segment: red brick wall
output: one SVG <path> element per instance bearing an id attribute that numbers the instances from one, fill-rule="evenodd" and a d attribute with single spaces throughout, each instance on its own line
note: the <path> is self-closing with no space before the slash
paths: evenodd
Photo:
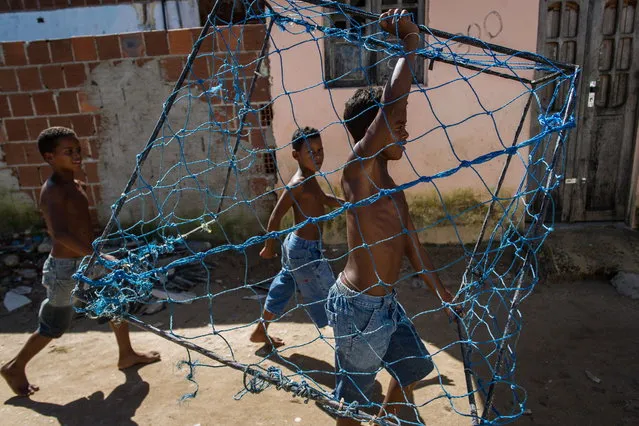
<path id="1" fill-rule="evenodd" d="M 178 78 L 193 43 L 202 29 L 197 28 L 167 31 L 157 31 L 30 42 L 12 42 L 0 43 L 0 168 L 8 167 L 18 179 L 20 189 L 28 194 L 37 202 L 40 185 L 49 177 L 50 170 L 37 151 L 36 138 L 45 127 L 60 125 L 73 128 L 79 136 L 84 152 L 84 169 L 93 216 L 101 200 L 101 178 L 98 173 L 101 120 L 100 108 L 89 103 L 87 91 L 91 84 L 91 71 L 103 62 L 131 61 L 140 67 L 152 61 L 160 67 L 162 76 L 167 83 L 173 83 Z M 257 58 L 265 34 L 264 25 L 246 25 L 241 42 L 243 52 L 239 56 L 240 63 L 247 63 Z M 227 50 L 227 44 L 233 47 L 237 45 L 237 33 L 223 32 L 209 35 L 201 45 L 200 54 Z M 210 55 L 196 58 L 190 80 L 206 79 L 211 73 L 213 59 Z M 257 104 L 270 101 L 268 78 L 259 78 L 252 100 Z M 265 147 L 261 131 L 252 130 L 250 136 L 250 143 L 256 147 Z M 232 105 L 220 105 L 218 111 L 237 113 Z M 267 126 L 254 117 L 247 117 L 254 127 Z M 251 78 L 254 70 L 246 68 L 243 77 Z M 114 200 L 104 200 L 109 204 Z"/>
<path id="2" fill-rule="evenodd" d="M 59 9 L 73 7 L 95 6 L 104 5 L 110 5 L 126 3 L 144 3 L 152 1 L 150 0 L 0 0 L 0 13 L 5 12 L 27 11 L 46 10 Z"/>

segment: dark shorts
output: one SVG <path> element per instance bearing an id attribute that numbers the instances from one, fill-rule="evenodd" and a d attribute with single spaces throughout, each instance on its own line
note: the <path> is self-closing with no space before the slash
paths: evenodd
<path id="1" fill-rule="evenodd" d="M 303 303 L 296 302 L 297 306 L 304 309 L 319 328 L 325 327 L 327 323 L 325 304 L 328 291 L 336 279 L 328 262 L 323 256 L 321 250 L 321 242 L 303 239 L 292 233 L 286 237 L 282 249 L 282 268 L 271 284 L 265 304 L 265 310 L 278 316 L 283 314 L 290 299 L 294 296 L 296 289 L 302 293 Z"/>
<path id="2" fill-rule="evenodd" d="M 370 403 L 368 395 L 374 383 L 377 372 L 384 368 L 404 387 L 423 379 L 433 370 L 434 366 L 430 356 L 411 321 L 398 301 L 394 291 L 387 296 L 379 297 L 359 293 L 347 287 L 339 276 L 329 292 L 326 308 L 329 324 L 333 327 L 335 339 L 336 386 L 334 395 L 337 400 L 343 399 L 347 402 L 357 401 L 363 404 Z"/>
<path id="3" fill-rule="evenodd" d="M 46 337 L 57 338 L 63 335 L 69 328 L 73 314 L 73 303 L 71 294 L 77 283 L 71 278 L 80 265 L 82 258 L 59 259 L 49 256 L 45 262 L 43 268 L 42 284 L 47 289 L 47 298 L 42 302 L 39 313 L 39 322 L 38 333 Z"/>

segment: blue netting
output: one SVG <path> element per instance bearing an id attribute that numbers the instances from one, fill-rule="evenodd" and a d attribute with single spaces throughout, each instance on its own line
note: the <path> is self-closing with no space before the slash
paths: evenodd
<path id="1" fill-rule="evenodd" d="M 403 169 L 413 176 L 358 202 L 343 204 L 329 213 L 266 233 L 266 219 L 289 178 L 277 166 L 276 156 L 290 156 L 290 143 L 272 138 L 273 111 L 287 111 L 295 128 L 306 126 L 294 114 L 305 91 L 320 90 L 335 115 L 319 129 L 322 135 L 344 128 L 335 88 L 356 80 L 374 86 L 404 52 L 401 43 L 381 31 L 374 15 L 337 2 L 272 1 L 267 5 L 236 0 L 232 24 L 212 12 L 153 133 L 137 160 L 131 180 L 113 207 L 111 221 L 93 247 L 119 258 L 112 262 L 96 257 L 77 274 L 87 287 L 80 293 L 91 316 L 125 319 L 208 357 L 197 361 L 188 356 L 189 380 L 198 367 L 224 364 L 244 371 L 244 392 L 258 392 L 271 385 L 317 401 L 331 412 L 371 421 L 382 400 L 334 401 L 330 383 L 316 378 L 322 374 L 333 377 L 333 335 L 329 327 L 287 337 L 288 345 L 255 357 L 236 351 L 262 318 L 264 288 L 274 279 L 275 269 L 257 261 L 259 249 L 267 239 L 283 237 L 309 223 L 336 228 L 347 212 L 403 190 L 411 194 L 430 191 L 430 205 L 417 197 L 410 206 L 428 206 L 412 213 L 420 235 L 431 235 L 444 227 L 457 243 L 431 248 L 438 272 L 466 314 L 456 319 L 458 336 L 436 345 L 428 339 L 436 313 L 445 309 L 440 300 L 404 294 L 407 313 L 425 339 L 436 368 L 428 392 L 416 392 L 414 404 L 405 404 L 414 415 L 403 424 L 416 424 L 428 416 L 430 406 L 444 402 L 454 413 L 496 425 L 514 420 L 524 412 L 526 393 L 515 381 L 516 358 L 515 345 L 521 329 L 520 303 L 530 294 L 538 280 L 537 253 L 552 228 L 545 220 L 554 216 L 553 193 L 562 178 L 563 152 L 568 130 L 574 126 L 573 107 L 578 70 L 538 56 L 422 27 L 421 63 L 415 68 L 409 108 L 422 104 L 419 116 L 427 124 L 409 139 Z M 318 81 L 294 88 L 285 77 L 305 70 L 283 69 L 284 57 L 302 53 L 318 56 L 346 54 L 356 66 L 321 68 Z M 150 302 L 157 292 L 168 294 L 170 321 L 165 331 L 147 324 L 134 307 Z M 446 144 L 447 160 L 427 167 L 411 157 L 429 148 L 434 139 Z M 343 164 L 319 172 L 315 177 L 329 193 L 340 196 L 339 179 Z M 327 245 L 323 254 L 337 273 L 350 253 L 343 245 Z M 455 178 L 473 188 L 476 194 L 470 203 L 460 204 L 448 194 Z M 293 306 L 274 321 L 274 326 L 295 317 L 304 321 L 309 304 L 295 296 Z M 462 118 L 439 113 L 443 95 L 447 101 L 473 105 Z M 310 345 L 327 354 L 322 363 L 310 365 L 293 356 Z M 397 284 L 401 292 L 414 292 L 416 271 L 403 269 Z M 265 38 L 247 54 L 247 25 L 260 26 Z M 206 331 L 190 332 L 186 312 L 200 312 L 206 319 Z M 456 373 L 442 370 L 448 358 L 461 356 L 457 373 L 466 378 L 455 382 L 445 378 Z M 341 140 L 324 141 L 328 157 L 335 145 L 352 146 L 346 132 Z M 459 139 L 469 127 L 485 129 L 473 140 Z M 96 259 L 109 272 L 93 280 Z M 219 46 L 215 52 L 198 53 L 202 42 Z M 394 425 L 400 420 L 390 414 L 373 420 Z M 269 67 L 280 72 L 280 81 L 268 80 Z M 202 62 L 212 69 L 210 76 L 197 72 Z M 282 46 L 277 34 L 286 34 L 286 46 Z M 269 86 L 278 88 L 264 98 Z M 175 292 L 180 285 L 191 292 Z"/>

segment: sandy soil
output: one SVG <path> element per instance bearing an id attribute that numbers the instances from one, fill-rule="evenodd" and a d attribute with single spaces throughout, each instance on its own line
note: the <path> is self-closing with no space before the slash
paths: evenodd
<path id="1" fill-rule="evenodd" d="M 136 348 L 161 350 L 163 362 L 123 373 L 115 368 L 117 353 L 113 337 L 106 326 L 86 319 L 74 321 L 72 331 L 44 350 L 29 366 L 28 377 L 42 389 L 30 398 L 13 397 L 8 387 L 0 383 L 0 416 L 2 425 L 35 425 L 57 423 L 68 425 L 101 424 L 237 425 L 332 424 L 333 419 L 314 405 L 271 388 L 258 395 L 247 395 L 237 402 L 232 396 L 243 389 L 241 372 L 228 368 L 196 367 L 195 378 L 199 387 L 197 397 L 180 402 L 182 396 L 197 388 L 185 378 L 189 370 L 178 365 L 187 355 L 183 348 L 147 332 L 134 331 L 133 340 Z M 517 348 L 517 382 L 526 389 L 529 414 L 519 419 L 518 424 L 551 425 L 639 425 L 639 303 L 619 296 L 607 281 L 581 281 L 577 282 L 547 282 L 523 303 L 524 327 Z M 177 307 L 173 311 L 173 332 L 225 356 L 247 363 L 257 363 L 263 360 L 259 345 L 250 343 L 248 337 L 260 307 L 258 300 L 244 299 L 255 294 L 243 289 L 219 296 L 212 302 L 212 318 L 206 301 Z M 433 354 L 439 375 L 433 374 L 417 386 L 416 397 L 421 417 L 430 425 L 468 425 L 471 421 L 454 411 L 468 413 L 467 399 L 436 399 L 444 389 L 452 395 L 463 395 L 466 390 L 459 347 L 444 348 L 457 338 L 455 331 L 441 312 L 417 318 L 416 324 L 427 347 Z M 330 390 L 333 384 L 332 369 L 331 329 L 317 330 L 298 309 L 272 326 L 272 332 L 288 341 L 278 356 L 270 356 L 260 365 L 281 367 L 286 374 L 293 374 L 299 369 L 319 371 L 311 376 L 319 388 Z M 0 319 L 0 362 L 12 358 L 34 327 L 37 305 L 33 304 Z M 423 288 L 408 283 L 400 289 L 400 298 L 409 312 L 416 313 L 435 306 L 433 297 Z M 232 290 L 232 281 L 241 279 L 243 266 L 225 260 L 223 270 L 227 277 L 223 284 Z M 143 319 L 164 329 L 169 328 L 169 309 Z M 252 264 L 250 270 L 262 265 L 255 274 L 267 276 L 277 269 L 277 264 Z M 379 401 L 390 377 L 380 373 L 375 391 Z M 452 287 L 462 264 L 450 268 L 443 278 Z M 213 336 L 209 324 L 211 317 L 221 335 Z M 207 364 L 215 364 L 195 353 L 192 358 Z M 437 264 L 454 257 L 442 252 Z M 598 384 L 586 375 L 586 370 L 601 380 Z M 497 402 L 507 408 L 510 404 L 504 400 Z"/>

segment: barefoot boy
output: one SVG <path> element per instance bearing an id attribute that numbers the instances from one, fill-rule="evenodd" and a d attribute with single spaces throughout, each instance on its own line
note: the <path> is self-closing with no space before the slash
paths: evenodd
<path id="1" fill-rule="evenodd" d="M 321 251 L 321 225 L 309 223 L 286 237 L 282 250 L 282 269 L 271 284 L 265 304 L 262 323 L 258 325 L 249 339 L 254 342 L 264 342 L 270 346 L 278 347 L 284 344 L 281 339 L 267 334 L 268 322 L 281 315 L 296 289 L 300 290 L 306 304 L 305 308 L 318 328 L 328 325 L 324 305 L 330 286 L 334 283 L 335 279 L 329 264 L 323 257 Z M 299 223 L 311 217 L 317 217 L 325 214 L 325 206 L 339 207 L 343 201 L 324 193 L 317 182 L 315 175 L 321 168 L 324 156 L 321 137 L 316 129 L 306 127 L 296 131 L 292 138 L 293 156 L 297 161 L 299 166 L 297 171 L 286 186 L 286 190 L 279 199 L 267 225 L 267 232 L 280 230 L 280 222 L 288 210 L 293 206 L 295 223 Z M 260 253 L 261 257 L 267 259 L 275 257 L 275 239 L 269 239 Z"/>
<path id="2" fill-rule="evenodd" d="M 61 337 L 70 325 L 73 312 L 71 294 L 75 286 L 72 276 L 76 271 L 83 257 L 92 254 L 92 226 L 89 213 L 88 200 L 83 183 L 74 179 L 74 174 L 81 171 L 81 150 L 79 141 L 72 130 L 62 127 L 52 127 L 43 131 L 38 138 L 38 148 L 44 159 L 53 169 L 52 175 L 42 187 L 40 195 L 40 204 L 48 231 L 53 241 L 52 250 L 43 267 L 43 284 L 47 290 L 47 298 L 43 301 L 39 313 L 39 327 L 29 338 L 17 356 L 4 365 L 0 371 L 3 377 L 14 392 L 25 397 L 32 394 L 40 388 L 28 382 L 25 371 L 27 363 L 53 339 Z M 119 349 L 118 368 L 123 369 L 136 365 L 160 361 L 158 352 L 142 353 L 134 351 L 130 344 L 128 324 L 124 323 L 118 324 L 111 323 Z"/>
<path id="3" fill-rule="evenodd" d="M 345 268 L 330 290 L 326 306 L 329 323 L 334 329 L 336 352 L 336 382 L 335 397 L 339 400 L 369 402 L 367 395 L 373 385 L 377 371 L 382 367 L 388 370 L 392 378 L 384 403 L 386 413 L 397 413 L 401 404 L 411 400 L 413 385 L 432 371 L 433 365 L 429 355 L 412 323 L 397 300 L 393 285 L 398 281 L 403 257 L 407 256 L 420 277 L 443 301 L 452 302 L 452 296 L 442 285 L 426 252 L 420 243 L 410 216 L 404 192 L 400 191 L 382 196 L 371 204 L 349 209 L 347 213 L 347 233 L 350 252 Z M 341 184 L 347 201 L 353 203 L 375 195 L 384 189 L 392 189 L 398 187 L 388 173 L 388 162 L 401 159 L 408 134 L 406 130 L 407 99 L 412 79 L 411 67 L 414 61 L 414 52 L 419 42 L 418 29 L 407 13 L 396 9 L 382 14 L 379 23 L 382 28 L 401 39 L 407 54 L 398 60 L 392 76 L 383 90 L 359 89 L 346 104 L 344 118 L 348 130 L 357 142 L 344 170 Z M 360 424 L 352 419 L 338 418 L 337 425 Z"/>

